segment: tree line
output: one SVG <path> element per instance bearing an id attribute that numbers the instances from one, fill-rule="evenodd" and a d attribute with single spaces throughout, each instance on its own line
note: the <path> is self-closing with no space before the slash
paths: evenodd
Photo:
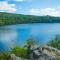
<path id="1" fill-rule="evenodd" d="M 5 25 L 20 24 L 24 24 L 31 23 L 60 23 L 60 17 L 48 16 L 49 15 L 45 16 L 40 16 L 28 15 L 18 14 L 8 13 L 4 12 L 0 12 L 0 26 Z"/>

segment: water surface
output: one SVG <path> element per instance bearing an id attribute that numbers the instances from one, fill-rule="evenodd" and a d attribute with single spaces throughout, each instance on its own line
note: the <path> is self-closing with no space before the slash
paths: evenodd
<path id="1" fill-rule="evenodd" d="M 46 23 L 42 23 L 38 24 L 24 24 L 12 25 L 0 27 L 0 48 L 3 49 L 1 48 L 5 46 L 6 47 L 12 47 L 16 45 L 17 44 L 23 45 L 27 39 L 32 38 L 36 40 L 39 40 L 39 42 L 44 43 L 49 41 L 53 39 L 55 39 L 53 38 L 57 35 L 60 35 L 60 24 L 58 23 L 56 23 L 52 24 L 54 23 L 48 24 L 50 23 L 44 24 Z"/>

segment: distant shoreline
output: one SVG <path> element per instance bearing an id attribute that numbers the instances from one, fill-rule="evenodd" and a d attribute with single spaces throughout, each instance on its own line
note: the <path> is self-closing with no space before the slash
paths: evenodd
<path id="1" fill-rule="evenodd" d="M 44 16 L 40 16 L 28 15 L 20 14 L 16 14 L 10 13 L 0 12 L 0 26 L 11 25 L 24 24 L 35 24 L 39 23 L 37 24 L 42 23 L 50 23 L 48 24 L 55 23 L 60 23 L 60 17 L 48 16 L 49 15 Z"/>

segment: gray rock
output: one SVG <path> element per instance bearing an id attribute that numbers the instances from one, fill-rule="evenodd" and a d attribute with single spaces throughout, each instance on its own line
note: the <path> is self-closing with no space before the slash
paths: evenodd
<path id="1" fill-rule="evenodd" d="M 22 60 L 22 58 L 16 56 L 16 60 Z"/>
<path id="2" fill-rule="evenodd" d="M 10 57 L 12 57 L 8 60 L 16 60 L 16 58 L 15 54 L 11 54 Z"/>
<path id="3" fill-rule="evenodd" d="M 8 60 L 23 60 L 21 58 L 16 56 L 15 54 L 11 54 L 10 56 L 12 57 Z"/>

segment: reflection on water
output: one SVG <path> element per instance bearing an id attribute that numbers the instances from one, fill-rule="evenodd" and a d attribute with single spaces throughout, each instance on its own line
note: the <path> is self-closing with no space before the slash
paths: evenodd
<path id="1" fill-rule="evenodd" d="M 0 27 L 0 41 L 1 45 L 0 43 L 0 49 L 2 45 L 4 48 L 4 46 L 11 47 L 12 45 L 12 47 L 16 45 L 16 43 L 21 44 L 25 42 L 25 40 L 26 40 L 31 37 L 35 39 L 40 41 L 41 42 L 46 42 L 54 38 L 56 36 L 54 35 L 60 34 L 60 24 L 22 24 L 18 25 L 12 25 L 8 26 Z M 6 43 L 7 43 L 7 44 L 6 45 Z M 3 44 L 4 44 L 4 45 L 3 46 Z"/>

